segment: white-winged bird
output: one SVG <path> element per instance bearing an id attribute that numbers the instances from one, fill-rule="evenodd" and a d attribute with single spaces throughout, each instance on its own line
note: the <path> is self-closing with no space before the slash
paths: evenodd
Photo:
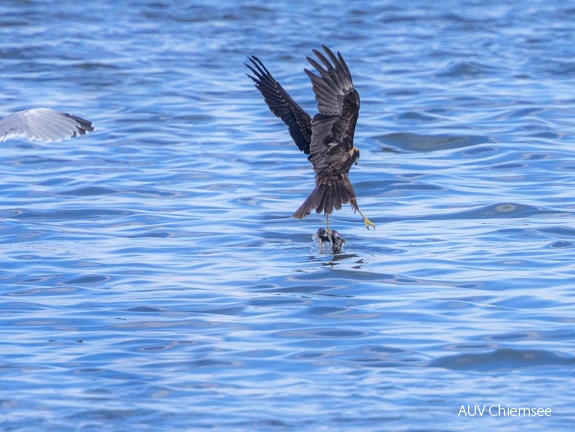
<path id="1" fill-rule="evenodd" d="M 303 70 L 311 79 L 319 113 L 312 118 L 297 104 L 274 78 L 259 59 L 255 56 L 248 57 L 252 65 L 245 64 L 255 76 L 247 74 L 255 83 L 256 88 L 260 91 L 273 114 L 282 119 L 288 127 L 291 136 L 301 151 L 307 154 L 316 174 L 316 188 L 293 215 L 294 218 L 302 219 L 315 209 L 317 213 L 324 212 L 326 220 L 326 229 L 329 234 L 329 216 L 334 209 L 339 210 L 343 204 L 350 203 L 354 210 L 359 212 L 367 228 L 376 226 L 359 210 L 354 189 L 348 177 L 349 170 L 353 164 L 357 164 L 360 153 L 353 145 L 354 132 L 359 113 L 360 103 L 359 96 L 353 85 L 351 75 L 344 60 L 339 52 L 335 55 L 330 49 L 322 45 L 323 49 L 329 58 L 317 50 L 312 50 L 323 66 L 312 58 L 307 57 L 308 62 L 317 70 L 319 76 L 306 69 Z"/>
<path id="2" fill-rule="evenodd" d="M 66 113 L 44 108 L 39 108 L 28 110 L 15 112 L 8 115 L 0 120 L 0 142 L 16 137 L 24 137 L 31 141 L 57 142 L 93 131 L 92 123 L 82 118 Z"/>

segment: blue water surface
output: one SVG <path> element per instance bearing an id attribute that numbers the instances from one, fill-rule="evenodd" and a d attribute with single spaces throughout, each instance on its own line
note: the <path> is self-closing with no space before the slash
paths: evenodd
<path id="1" fill-rule="evenodd" d="M 35 107 L 51 107 L 93 120 L 96 132 L 63 143 L 30 143 L 16 138 L 2 144 L 0 195 L 0 430 L 5 431 L 383 431 L 570 430 L 575 420 L 575 2 L 423 1 L 308 2 L 113 0 L 97 1 L 7 0 L 0 3 L 0 63 L 2 114 Z M 247 55 L 257 55 L 298 102 L 312 115 L 317 113 L 304 59 L 323 44 L 343 53 L 363 102 L 355 138 L 362 157 L 351 173 L 361 209 L 378 227 L 370 232 L 347 205 L 329 220 L 347 241 L 342 255 L 319 255 L 311 237 L 325 223 L 322 214 L 295 221 L 291 216 L 314 186 L 313 171 L 245 74 Z M 464 415 L 473 406 L 551 409 L 548 416 Z"/>

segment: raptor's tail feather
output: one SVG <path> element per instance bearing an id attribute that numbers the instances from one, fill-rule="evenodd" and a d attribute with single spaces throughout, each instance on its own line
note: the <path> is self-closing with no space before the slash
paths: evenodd
<path id="1" fill-rule="evenodd" d="M 334 209 L 339 210 L 345 204 L 351 202 L 353 209 L 357 210 L 357 205 L 355 193 L 349 181 L 346 182 L 342 179 L 335 179 L 330 184 L 324 183 L 318 183 L 310 195 L 293 215 L 294 218 L 301 219 L 310 214 L 311 211 L 315 209 L 317 213 L 331 214 Z"/>

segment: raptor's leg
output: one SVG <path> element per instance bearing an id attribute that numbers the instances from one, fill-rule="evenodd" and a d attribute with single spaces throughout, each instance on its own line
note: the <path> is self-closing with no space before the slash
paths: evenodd
<path id="1" fill-rule="evenodd" d="M 374 224 L 366 217 L 363 214 L 359 208 L 357 208 L 358 213 L 359 212 L 363 219 L 365 225 L 368 230 L 369 230 L 370 226 L 374 228 L 372 229 L 375 229 L 375 224 Z"/>
<path id="2" fill-rule="evenodd" d="M 327 234 L 330 244 L 330 252 L 333 252 L 333 242 L 331 234 L 331 230 L 329 228 L 329 214 L 327 213 L 325 214 L 326 222 L 326 230 Z"/>

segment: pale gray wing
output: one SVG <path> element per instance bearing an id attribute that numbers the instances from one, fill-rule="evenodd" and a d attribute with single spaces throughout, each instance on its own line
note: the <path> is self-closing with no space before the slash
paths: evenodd
<path id="1" fill-rule="evenodd" d="M 22 137 L 32 141 L 57 142 L 93 131 L 92 122 L 70 114 L 44 108 L 39 108 L 30 110 L 16 112 L 9 115 L 0 120 L 0 141 L 5 141 L 8 139 L 16 137 Z"/>

